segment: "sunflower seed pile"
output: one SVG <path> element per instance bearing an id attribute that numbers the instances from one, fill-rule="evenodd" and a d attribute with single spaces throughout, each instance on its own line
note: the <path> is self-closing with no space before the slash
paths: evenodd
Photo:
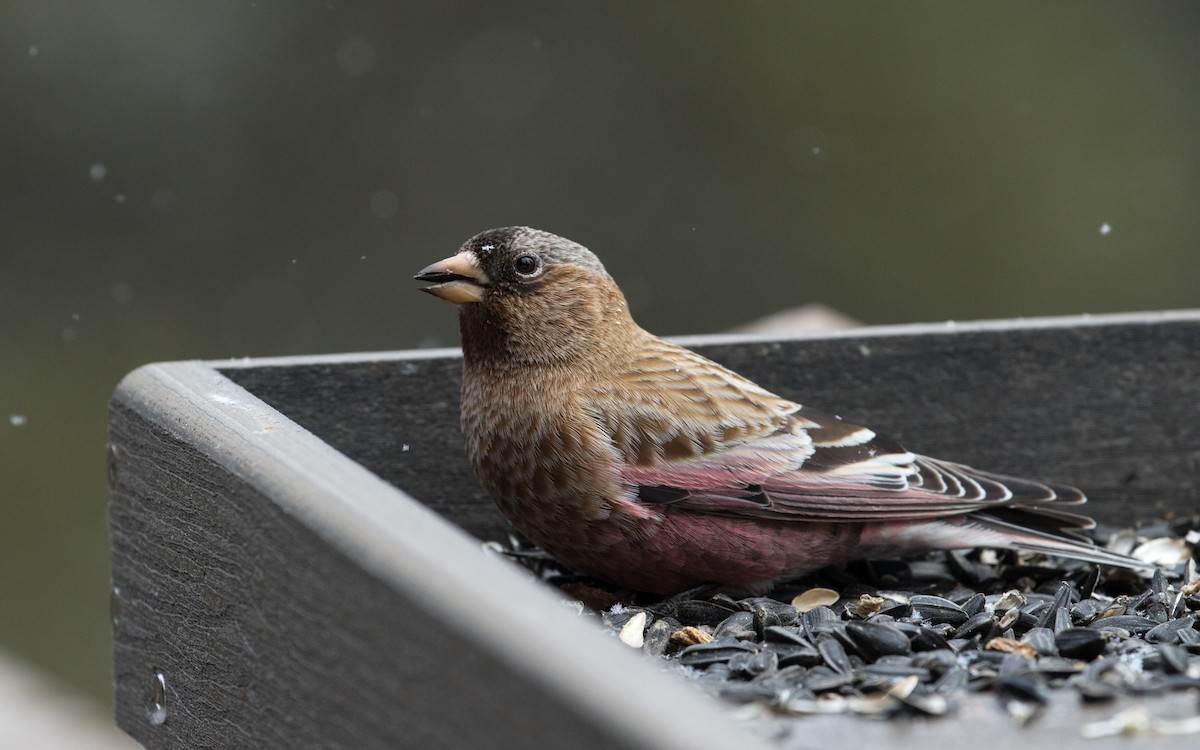
<path id="1" fill-rule="evenodd" d="M 538 552 L 511 546 L 502 550 L 599 613 L 601 621 L 626 645 L 665 662 L 715 696 L 738 703 L 755 703 L 785 714 L 853 712 L 875 716 L 942 715 L 954 712 L 970 692 L 991 691 L 1011 717 L 1022 723 L 1038 715 L 1056 690 L 1073 690 L 1085 702 L 1200 688 L 1200 584 L 1196 553 L 1200 546 L 1197 518 L 1103 535 L 1110 547 L 1160 565 L 1153 576 L 1033 555 L 981 551 L 936 553 L 909 561 L 879 561 L 827 569 L 778 587 L 768 596 L 734 598 L 724 593 L 693 592 L 654 602 L 623 600 L 591 582 L 566 575 Z"/>

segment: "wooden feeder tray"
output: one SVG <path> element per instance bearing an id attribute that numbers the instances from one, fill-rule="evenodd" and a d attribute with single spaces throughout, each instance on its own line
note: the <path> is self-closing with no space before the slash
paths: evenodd
<path id="1" fill-rule="evenodd" d="M 112 398 L 110 459 L 116 716 L 119 726 L 147 748 L 701 748 L 832 747 L 848 740 L 904 749 L 960 740 L 965 731 L 992 744 L 1051 748 L 1079 742 L 1079 723 L 1109 716 L 1115 705 L 1083 706 L 1067 694 L 1031 727 L 1020 729 L 985 695 L 973 695 L 955 716 L 885 723 L 845 715 L 790 717 L 778 738 L 754 729 L 736 706 L 719 702 L 625 646 L 524 571 L 483 552 L 480 540 L 504 539 L 509 528 L 473 476 L 463 451 L 458 412 L 461 361 L 457 349 L 352 355 L 151 364 L 126 376 Z M 878 428 L 919 452 L 998 471 L 1075 484 L 1087 490 L 1091 516 L 1122 525 L 1168 512 L 1195 513 L 1200 502 L 1200 311 L 872 328 L 785 338 L 714 336 L 683 341 L 782 395 Z M 1149 711 L 1195 711 L 1195 697 L 1176 694 L 1145 699 Z"/>

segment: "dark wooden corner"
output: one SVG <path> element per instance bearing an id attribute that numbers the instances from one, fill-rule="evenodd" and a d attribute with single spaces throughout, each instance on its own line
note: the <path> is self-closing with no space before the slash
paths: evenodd
<path id="1" fill-rule="evenodd" d="M 458 423 L 459 358 L 455 351 L 440 351 L 147 365 L 124 378 L 111 401 L 112 548 L 116 710 L 119 726 L 148 748 L 309 747 L 336 748 L 759 748 L 771 743 L 729 716 L 733 710 L 628 649 L 516 567 L 483 553 L 479 540 L 502 537 L 507 526 L 474 480 L 463 453 Z M 1090 494 L 1090 514 L 1115 524 L 1200 509 L 1200 311 L 863 329 L 790 338 L 704 337 L 685 342 L 783 395 L 869 424 L 920 452 L 996 470 L 1075 484 Z M 862 730 L 873 737 L 886 730 L 899 748 L 928 746 L 922 734 L 841 716 L 796 719 L 791 746 L 817 745 Z M 1069 715 L 1032 739 L 1001 723 L 990 740 L 1049 746 L 1079 738 Z"/>

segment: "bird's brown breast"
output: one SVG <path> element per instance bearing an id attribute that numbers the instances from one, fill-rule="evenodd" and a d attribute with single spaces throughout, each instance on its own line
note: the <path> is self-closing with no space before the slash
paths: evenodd
<path id="1" fill-rule="evenodd" d="M 576 389 L 569 378 L 549 373 L 533 374 L 525 372 L 518 378 L 492 369 L 482 370 L 466 365 L 462 393 L 462 423 L 468 455 L 481 482 L 507 518 L 533 542 L 567 561 L 579 550 L 604 546 L 621 537 L 631 519 L 613 512 L 614 505 L 621 503 L 624 490 L 619 478 L 611 443 L 598 424 L 576 403 Z"/>

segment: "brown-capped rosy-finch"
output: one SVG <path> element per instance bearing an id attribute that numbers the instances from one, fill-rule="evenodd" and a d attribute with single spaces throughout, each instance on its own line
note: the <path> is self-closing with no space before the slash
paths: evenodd
<path id="1" fill-rule="evenodd" d="M 623 295 L 594 254 L 568 239 L 527 227 L 487 230 L 464 243 L 458 254 L 425 268 L 415 278 L 432 284 L 423 290 L 459 305 L 464 364 L 461 408 L 467 453 L 482 484 L 515 527 L 543 549 L 575 569 L 639 591 L 669 594 L 706 583 L 752 589 L 833 563 L 948 548 L 992 547 L 1030 550 L 1107 564 L 1141 567 L 1141 563 L 1093 546 L 1082 533 L 1092 522 L 1061 508 L 1086 501 L 1078 489 L 983 472 L 963 465 L 917 455 L 868 429 L 784 399 L 698 354 L 649 334 L 633 321 Z"/>

